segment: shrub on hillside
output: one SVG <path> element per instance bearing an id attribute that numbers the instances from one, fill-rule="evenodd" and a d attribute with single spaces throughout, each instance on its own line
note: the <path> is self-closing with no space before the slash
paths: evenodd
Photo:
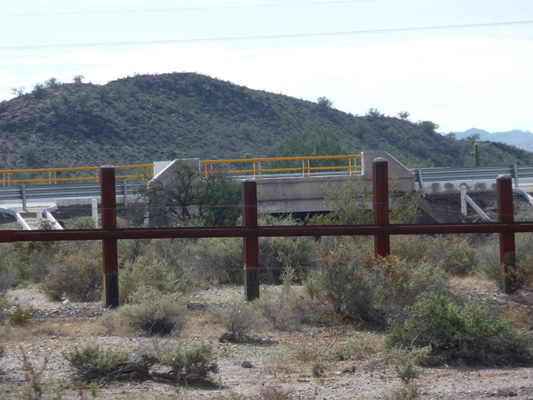
<path id="1" fill-rule="evenodd" d="M 388 344 L 392 346 L 420 347 L 431 346 L 432 353 L 437 359 L 446 360 L 461 360 L 483 364 L 515 364 L 530 363 L 533 359 L 533 354 L 531 350 L 531 337 L 527 334 L 519 331 L 508 321 L 498 314 L 496 310 L 488 302 L 480 305 L 469 302 L 462 304 L 441 293 L 430 293 L 423 296 L 409 309 L 406 320 L 397 325 L 387 339 Z"/>

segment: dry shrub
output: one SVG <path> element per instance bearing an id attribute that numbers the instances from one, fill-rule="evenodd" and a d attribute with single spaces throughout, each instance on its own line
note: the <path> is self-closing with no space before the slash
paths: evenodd
<path id="1" fill-rule="evenodd" d="M 73 246 L 65 247 L 53 264 L 49 266 L 49 272 L 42 286 L 43 290 L 48 297 L 53 300 L 59 300 L 65 295 L 69 300 L 82 302 L 91 301 L 96 301 L 101 298 L 103 285 L 102 270 L 101 247 L 89 244 L 80 244 L 74 248 Z"/>
<path id="2" fill-rule="evenodd" d="M 298 291 L 293 285 L 296 278 L 295 271 L 290 267 L 286 267 L 281 276 L 282 284 L 281 288 L 272 288 L 269 290 L 265 287 L 260 298 L 254 301 L 254 305 L 261 313 L 266 320 L 276 329 L 284 331 L 292 331 L 300 329 L 301 325 L 305 323 L 313 323 L 317 321 L 318 317 L 313 302 L 305 294 Z"/>
<path id="3" fill-rule="evenodd" d="M 185 303 L 178 294 L 163 294 L 152 288 L 142 287 L 131 297 L 132 303 L 122 306 L 114 315 L 118 318 L 123 318 L 133 328 L 139 330 L 149 335 L 166 335 L 179 332 L 184 328 L 186 321 L 186 307 Z"/>
<path id="4" fill-rule="evenodd" d="M 258 328 L 262 326 L 264 320 L 260 312 L 252 303 L 242 302 L 232 303 L 224 307 L 217 310 L 218 317 L 227 331 L 224 337 L 227 337 L 234 341 L 238 341 L 246 339 L 247 335 L 250 331 Z"/>
<path id="5" fill-rule="evenodd" d="M 16 285 L 23 280 L 30 278 L 31 269 L 29 261 L 29 256 L 25 255 L 20 243 L 10 244 L 0 243 L 0 294 L 3 292 Z"/>
<path id="6" fill-rule="evenodd" d="M 391 253 L 405 259 L 416 261 L 426 260 L 435 266 L 442 269 L 447 273 L 453 275 L 466 275 L 475 273 L 478 265 L 477 251 L 474 246 L 469 244 L 466 237 L 455 235 L 431 236 L 409 235 L 400 235 L 391 237 Z"/>
<path id="7" fill-rule="evenodd" d="M 145 355 L 144 358 L 150 358 L 158 364 L 165 366 L 170 367 L 170 371 L 163 373 L 157 372 L 153 372 L 153 376 L 174 382 L 205 381 L 209 381 L 212 374 L 218 374 L 218 365 L 214 359 L 211 346 L 201 345 L 189 348 L 184 351 L 178 348 L 174 351 L 160 356 L 152 357 Z"/>
<path id="8" fill-rule="evenodd" d="M 259 394 L 253 397 L 253 400 L 288 400 L 293 399 L 293 395 L 294 391 L 289 389 L 283 389 L 279 387 L 269 386 L 268 387 L 264 387 L 260 390 Z"/>
<path id="9" fill-rule="evenodd" d="M 402 385 L 402 387 L 393 390 L 388 394 L 384 395 L 384 400 L 416 400 L 420 398 L 421 392 L 418 386 L 415 383 L 411 382 L 410 383 Z"/>
<path id="10" fill-rule="evenodd" d="M 174 292 L 187 293 L 202 287 L 204 283 L 195 267 L 189 264 L 189 254 L 190 240 L 159 239 L 150 241 L 141 241 L 139 245 L 131 245 L 122 247 L 119 266 L 120 272 L 120 301 L 124 303 L 142 286 L 151 287 L 163 293 L 170 293 Z"/>
<path id="11" fill-rule="evenodd" d="M 110 349 L 104 350 L 97 346 L 88 345 L 81 348 L 75 347 L 72 351 L 63 353 L 63 356 L 76 371 L 77 378 L 86 381 L 92 381 L 101 379 L 105 379 L 114 371 L 126 364 L 129 360 L 129 355 L 127 351 L 120 349 Z"/>
<path id="12" fill-rule="evenodd" d="M 369 355 L 377 353 L 382 344 L 382 337 L 373 333 L 369 333 L 359 332 L 357 337 L 349 341 L 339 345 L 333 349 L 333 353 L 334 359 L 342 361 L 351 359 L 358 360 L 362 359 Z"/>
<path id="13" fill-rule="evenodd" d="M 531 245 L 533 242 L 533 233 L 521 233 L 515 235 L 516 257 L 516 270 L 510 278 L 516 281 L 519 288 L 526 288 L 533 285 L 533 249 Z M 483 276 L 488 278 L 496 282 L 501 285 L 502 279 L 500 263 L 499 241 L 495 238 L 494 239 L 488 241 L 478 249 L 479 262 L 478 273 Z"/>
<path id="14" fill-rule="evenodd" d="M 323 253 L 319 263 L 319 267 L 312 276 L 307 287 L 313 297 L 324 303 L 330 304 L 336 314 L 345 319 L 360 322 L 383 325 L 402 318 L 406 306 L 413 304 L 421 293 L 443 284 L 444 280 L 439 270 L 425 261 L 411 261 L 394 256 L 376 259 L 369 255 L 361 255 L 347 241 L 339 244 L 327 253 Z"/>
<path id="15" fill-rule="evenodd" d="M 209 238 L 199 240 L 191 247 L 188 261 L 206 278 L 224 283 L 228 282 L 241 283 L 243 275 L 242 271 L 243 265 L 242 253 L 243 249 L 243 242 L 241 238 Z M 270 238 L 259 238 L 260 270 L 260 276 L 261 282 L 279 282 L 283 271 L 287 268 L 292 268 L 299 276 L 315 265 L 314 258 L 314 243 L 312 238 L 304 237 L 272 237 Z M 269 215 L 260 216 L 258 223 L 261 226 L 296 225 L 297 223 L 292 217 L 276 218 Z"/>

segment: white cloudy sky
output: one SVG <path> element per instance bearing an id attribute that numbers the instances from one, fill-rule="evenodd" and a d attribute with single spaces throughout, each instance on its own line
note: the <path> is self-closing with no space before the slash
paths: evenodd
<path id="1" fill-rule="evenodd" d="M 350 1 L 318 0 L 50 0 L 4 0 L 0 12 L 0 101 L 14 97 L 10 89 L 24 87 L 29 92 L 36 83 L 54 77 L 63 82 L 70 82 L 75 75 L 85 75 L 85 81 L 99 84 L 138 73 L 197 72 L 249 87 L 313 101 L 325 95 L 342 111 L 363 115 L 371 107 L 391 116 L 404 109 L 411 114 L 411 120 L 431 120 L 439 124 L 442 132 L 461 131 L 474 127 L 494 132 L 514 129 L 533 130 L 533 0 L 356 0 Z"/>

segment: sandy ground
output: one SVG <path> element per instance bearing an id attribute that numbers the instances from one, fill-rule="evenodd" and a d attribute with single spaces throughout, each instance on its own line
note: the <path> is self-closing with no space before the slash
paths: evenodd
<path id="1" fill-rule="evenodd" d="M 360 331 L 341 324 L 320 327 L 304 325 L 299 331 L 285 332 L 269 329 L 251 333 L 257 340 L 243 344 L 221 343 L 217 340 L 225 330 L 216 317 L 217 310 L 226 303 L 242 299 L 242 287 L 214 287 L 199 294 L 192 303 L 200 306 L 190 309 L 187 327 L 179 336 L 167 338 L 151 338 L 130 334 L 110 334 L 98 318 L 105 311 L 99 303 L 64 303 L 50 302 L 36 287 L 9 291 L 9 299 L 26 307 L 33 306 L 31 322 L 21 326 L 3 326 L 0 330 L 1 343 L 6 347 L 6 355 L 0 359 L 0 399 L 13 399 L 24 398 L 23 391 L 28 388 L 28 376 L 23 367 L 24 355 L 36 372 L 42 370 L 41 382 L 46 383 L 43 398 L 152 399 L 317 399 L 383 399 L 402 387 L 402 382 L 386 360 L 386 354 L 379 344 L 383 338 L 382 334 Z M 92 344 L 107 348 L 123 348 L 134 354 L 143 350 L 165 349 L 200 344 L 212 345 L 219 367 L 219 373 L 213 376 L 211 383 L 178 385 L 150 381 L 100 384 L 75 386 L 72 382 L 72 369 L 62 355 L 78 346 Z M 416 382 L 422 399 L 533 399 L 533 368 L 482 368 L 456 365 L 427 368 Z M 501 304 L 508 303 L 531 311 L 531 299 L 525 295 L 511 297 L 499 293 L 495 286 L 484 282 L 480 295 L 491 295 Z M 358 342 L 366 350 L 348 360 L 339 361 L 335 354 L 340 345 Z M 318 360 L 325 369 L 319 378 L 312 375 L 313 364 Z M 464 288 L 458 285 L 458 290 L 465 290 L 470 285 L 466 284 Z M 277 392 L 285 397 L 272 396 Z"/>

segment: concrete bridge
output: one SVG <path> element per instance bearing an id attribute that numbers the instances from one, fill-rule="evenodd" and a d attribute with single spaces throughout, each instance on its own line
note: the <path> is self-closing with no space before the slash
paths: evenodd
<path id="1" fill-rule="evenodd" d="M 408 169 L 387 152 L 374 151 L 361 153 L 361 173 L 356 175 L 341 174 L 331 175 L 312 175 L 308 177 L 283 176 L 258 179 L 257 184 L 258 207 L 260 212 L 273 213 L 302 213 L 330 211 L 324 201 L 329 185 L 342 185 L 349 179 L 361 181 L 368 190 L 372 191 L 372 161 L 377 158 L 384 158 L 388 161 L 389 177 L 396 182 L 391 196 L 404 194 L 415 190 L 415 175 Z M 199 159 L 187 159 L 160 163 L 155 166 L 155 175 L 151 182 L 159 182 L 165 185 L 172 182 L 175 168 L 182 162 L 187 164 L 194 170 L 198 171 L 198 180 L 201 172 Z"/>

